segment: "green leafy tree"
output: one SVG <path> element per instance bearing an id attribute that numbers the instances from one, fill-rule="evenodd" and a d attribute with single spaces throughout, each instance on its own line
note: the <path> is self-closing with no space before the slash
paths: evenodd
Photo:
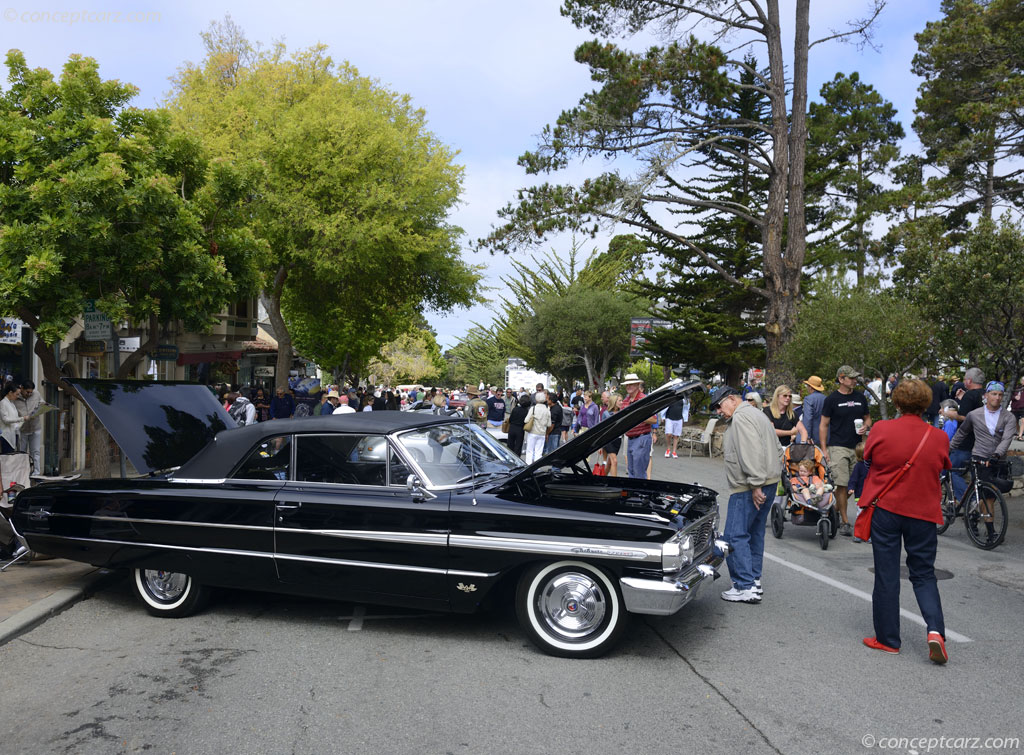
<path id="1" fill-rule="evenodd" d="M 433 334 L 423 329 L 400 336 L 383 347 L 379 356 L 370 361 L 367 370 L 380 383 L 392 386 L 407 383 L 432 382 L 444 371 L 447 365 L 441 355 Z"/>
<path id="2" fill-rule="evenodd" d="M 500 385 L 504 383 L 508 355 L 500 344 L 495 329 L 475 325 L 467 333 L 445 356 L 449 364 L 446 380 L 449 385 L 462 388 L 467 385 L 476 385 L 481 381 L 487 384 Z"/>
<path id="3" fill-rule="evenodd" d="M 850 364 L 863 373 L 902 374 L 930 363 L 933 357 L 935 326 L 925 312 L 913 302 L 891 290 L 873 291 L 863 287 L 849 288 L 841 283 L 830 289 L 826 289 L 801 304 L 798 327 L 783 352 L 784 363 L 794 375 L 833 374 L 840 365 Z"/>
<path id="4" fill-rule="evenodd" d="M 1006 215 L 998 222 L 983 220 L 967 235 L 961 248 L 934 254 L 930 268 L 915 291 L 917 300 L 929 318 L 937 324 L 944 361 L 959 363 L 962 359 L 984 368 L 986 373 L 1014 383 L 1024 372 L 1024 276 L 1020 276 L 1020 264 L 1024 256 L 1024 230 Z"/>
<path id="5" fill-rule="evenodd" d="M 580 287 L 561 294 L 549 294 L 534 301 L 534 314 L 522 323 L 522 338 L 531 344 L 534 352 L 533 368 L 553 374 L 561 385 L 571 385 L 580 368 L 585 370 L 587 385 L 592 388 L 602 387 L 613 364 L 628 357 L 630 319 L 643 311 L 635 299 L 622 292 Z"/>
<path id="6" fill-rule="evenodd" d="M 994 207 L 1024 207 L 1024 169 L 1019 158 L 1024 148 L 1024 121 L 1020 118 L 1024 96 L 1024 6 L 1017 0 L 942 0 L 943 19 L 929 23 L 917 36 L 918 52 L 913 61 L 912 73 L 922 78 L 913 127 L 926 151 L 926 161 L 937 166 L 941 173 L 931 178 L 932 189 L 940 198 L 936 208 L 946 214 L 949 228 L 961 228 L 975 212 L 992 219 Z"/>
<path id="7" fill-rule="evenodd" d="M 198 144 L 173 130 L 166 112 L 141 110 L 126 106 L 137 90 L 131 85 L 101 80 L 95 59 L 71 56 L 58 82 L 44 69 L 29 69 L 22 53 L 13 49 L 6 57 L 10 85 L 0 98 L 0 179 L 3 213 L 0 223 L 0 303 L 5 314 L 18 316 L 31 326 L 38 336 L 36 351 L 47 379 L 58 383 L 61 375 L 52 350 L 92 298 L 112 321 L 148 322 L 150 339 L 122 363 L 119 377 L 127 376 L 156 342 L 159 324 L 182 320 L 187 328 L 203 331 L 229 302 L 256 292 L 261 245 L 238 224 L 258 173 L 239 171 L 222 162 L 207 162 Z"/>
<path id="8" fill-rule="evenodd" d="M 872 219 L 886 212 L 895 198 L 885 185 L 899 157 L 898 141 L 904 137 L 903 127 L 896 119 L 896 109 L 871 86 L 861 81 L 858 72 L 848 75 L 839 73 L 820 89 L 821 101 L 810 104 L 807 170 L 809 219 L 816 238 L 812 245 L 814 259 L 828 269 L 855 272 L 858 286 L 865 285 L 866 270 L 871 263 L 878 265 L 885 254 L 885 246 L 872 237 Z"/>
<path id="9" fill-rule="evenodd" d="M 335 65 L 321 45 L 287 56 L 282 44 L 267 50 L 252 46 L 229 18 L 203 35 L 208 57 L 199 65 L 185 65 L 176 77 L 170 104 L 183 128 L 203 139 L 216 154 L 242 164 L 257 162 L 265 166 L 265 178 L 250 227 L 268 243 L 272 255 L 264 270 L 263 302 L 280 344 L 276 379 L 282 386 L 290 366 L 294 330 L 305 356 L 342 371 L 348 363 L 364 363 L 384 344 L 409 328 L 415 315 L 425 309 L 446 310 L 476 302 L 479 272 L 461 260 L 457 241 L 462 231 L 447 222 L 447 215 L 458 200 L 463 172 L 452 152 L 427 131 L 424 111 L 413 108 L 407 97 L 388 91 L 347 64 Z"/>
<path id="10" fill-rule="evenodd" d="M 793 55 L 788 65 L 783 53 L 779 0 L 724 2 L 717 0 L 565 0 L 561 10 L 574 24 L 604 38 L 587 41 L 576 49 L 576 60 L 588 66 L 599 88 L 585 95 L 576 107 L 563 111 L 554 126 L 543 129 L 538 150 L 524 154 L 519 161 L 531 174 L 560 172 L 576 158 L 627 156 L 642 167 L 635 176 L 609 171 L 576 184 L 545 183 L 519 191 L 518 199 L 499 213 L 505 223 L 481 243 L 495 250 L 507 252 L 537 243 L 549 232 L 570 228 L 591 230 L 599 223 L 627 225 L 657 245 L 687 245 L 724 279 L 765 300 L 766 363 L 771 367 L 794 325 L 806 249 L 804 183 L 809 49 L 820 41 L 867 34 L 884 1 L 875 0 L 865 19 L 813 43 L 809 35 L 810 0 L 796 0 Z M 691 243 L 676 214 L 683 208 L 705 208 L 748 221 L 760 229 L 764 286 L 736 277 L 708 251 Z M 762 209 L 720 197 L 711 204 L 680 190 L 699 169 L 709 148 L 745 161 L 767 181 L 767 199 Z M 770 104 L 770 124 L 737 118 L 726 106 L 744 90 L 758 91 Z M 626 50 L 607 39 L 647 30 L 672 40 L 640 52 Z M 767 134 L 771 145 L 741 156 L 733 148 L 739 126 Z M 766 74 L 753 68 L 742 56 L 763 44 L 767 53 Z M 689 32 L 701 24 L 714 41 L 703 41 Z"/>

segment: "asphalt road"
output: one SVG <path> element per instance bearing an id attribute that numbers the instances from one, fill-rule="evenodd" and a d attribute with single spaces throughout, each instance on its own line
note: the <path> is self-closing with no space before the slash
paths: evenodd
<path id="1" fill-rule="evenodd" d="M 673 618 L 638 618 L 620 647 L 602 660 L 572 661 L 543 656 L 528 642 L 509 611 L 476 616 L 442 616 L 239 592 L 225 593 L 200 615 L 177 621 L 145 615 L 122 582 L 0 648 L 0 753 L 105 753 L 148 750 L 157 753 L 757 753 L 976 752 L 989 737 L 1018 739 L 988 752 L 1024 752 L 1021 673 L 1024 657 L 1018 633 L 1024 611 L 1024 497 L 1011 498 L 1009 541 L 992 553 L 971 547 L 959 522 L 941 538 L 937 566 L 953 575 L 939 583 L 948 630 L 963 639 L 949 642 L 950 663 L 942 668 L 928 662 L 923 630 L 910 615 L 903 620 L 904 651 L 896 657 L 865 649 L 859 640 L 872 633 L 869 597 L 872 582 L 870 546 L 839 538 L 823 553 L 811 529 L 788 526 L 781 541 L 768 534 L 762 605 L 727 604 L 717 596 L 728 584 L 721 579 Z M 725 487 L 720 460 L 657 458 L 655 475 Z M 902 608 L 918 615 L 909 582 L 903 582 Z"/>

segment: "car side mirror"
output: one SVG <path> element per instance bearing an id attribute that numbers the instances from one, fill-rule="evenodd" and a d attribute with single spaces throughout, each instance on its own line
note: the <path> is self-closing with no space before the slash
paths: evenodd
<path id="1" fill-rule="evenodd" d="M 436 496 L 428 491 L 423 487 L 422 482 L 418 476 L 411 474 L 407 476 L 406 487 L 414 502 L 420 502 L 436 498 Z"/>

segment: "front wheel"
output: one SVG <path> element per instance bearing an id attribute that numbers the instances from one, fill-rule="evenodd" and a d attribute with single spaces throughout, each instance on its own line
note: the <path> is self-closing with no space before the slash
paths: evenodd
<path id="1" fill-rule="evenodd" d="M 818 523 L 818 537 L 820 546 L 822 550 L 827 550 L 829 545 L 829 533 L 830 527 L 827 517 L 822 517 Z"/>
<path id="2" fill-rule="evenodd" d="M 527 571 L 520 579 L 516 595 L 516 612 L 520 623 L 532 642 L 545 653 L 556 656 L 574 658 L 593 658 L 604 654 L 619 641 L 628 619 L 619 589 L 613 578 L 600 569 L 580 561 L 560 561 L 537 566 Z"/>
<path id="3" fill-rule="evenodd" d="M 964 512 L 964 518 L 968 536 L 974 545 L 981 549 L 990 550 L 998 546 L 1003 540 L 1007 529 L 1008 519 L 1006 503 L 1001 493 L 994 487 L 986 483 L 980 483 L 975 490 L 969 491 Z"/>
<path id="4" fill-rule="evenodd" d="M 190 576 L 182 573 L 159 570 L 135 568 L 133 572 L 132 586 L 136 595 L 151 615 L 172 618 L 178 618 L 188 616 L 200 610 L 206 603 L 208 591 Z"/>

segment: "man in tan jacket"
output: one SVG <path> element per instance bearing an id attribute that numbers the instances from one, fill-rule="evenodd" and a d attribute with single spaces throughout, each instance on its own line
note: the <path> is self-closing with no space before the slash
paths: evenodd
<path id="1" fill-rule="evenodd" d="M 730 602 L 759 603 L 762 598 L 761 580 L 766 522 L 781 475 L 781 449 L 773 426 L 764 413 L 748 403 L 730 386 L 720 386 L 712 396 L 711 409 L 730 422 L 724 441 L 725 468 L 730 491 L 726 524 L 722 537 L 729 545 L 727 562 L 733 587 L 721 594 L 723 599 Z"/>

